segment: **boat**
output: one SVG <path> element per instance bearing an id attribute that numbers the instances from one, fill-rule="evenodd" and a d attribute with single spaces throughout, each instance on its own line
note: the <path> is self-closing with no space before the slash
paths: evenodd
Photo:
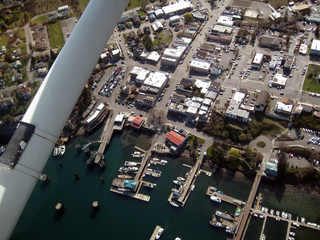
<path id="1" fill-rule="evenodd" d="M 154 158 L 151 160 L 156 161 L 158 162 L 160 160 L 158 158 Z"/>
<path id="2" fill-rule="evenodd" d="M 282 218 L 286 217 L 285 216 L 285 212 L 282 212 L 281 215 Z"/>
<path id="3" fill-rule="evenodd" d="M 256 213 L 252 215 L 255 217 L 259 217 L 258 216 Z"/>
<path id="4" fill-rule="evenodd" d="M 301 223 L 305 223 L 305 218 L 303 217 L 301 217 Z"/>
<path id="5" fill-rule="evenodd" d="M 279 221 L 280 221 L 280 218 L 277 217 L 276 220 Z"/>
<path id="6" fill-rule="evenodd" d="M 268 208 L 266 207 L 265 209 L 265 213 L 268 213 Z"/>
<path id="7" fill-rule="evenodd" d="M 289 235 L 294 237 L 295 235 L 295 233 L 293 232 L 289 232 Z"/>
<path id="8" fill-rule="evenodd" d="M 154 173 L 150 176 L 157 178 L 158 178 L 162 175 L 158 173 Z"/>
<path id="9" fill-rule="evenodd" d="M 212 226 L 220 228 L 224 228 L 227 227 L 220 222 L 212 221 L 212 220 L 209 222 Z"/>
<path id="10" fill-rule="evenodd" d="M 133 178 L 131 176 L 127 175 L 118 175 L 118 178 L 123 179 L 128 179 Z"/>
<path id="11" fill-rule="evenodd" d="M 289 214 L 285 213 L 285 218 L 288 219 L 288 215 Z"/>
<path id="12" fill-rule="evenodd" d="M 137 171 L 138 169 L 138 167 L 128 167 L 128 171 L 131 172 Z"/>
<path id="13" fill-rule="evenodd" d="M 263 215 L 259 215 L 259 218 L 263 219 L 265 217 Z"/>
<path id="14" fill-rule="evenodd" d="M 217 197 L 213 196 L 211 196 L 210 199 L 215 202 L 220 203 L 221 203 L 221 199 Z"/>
<path id="15" fill-rule="evenodd" d="M 212 174 L 208 172 L 205 174 L 210 177 L 211 177 Z"/>
<path id="16" fill-rule="evenodd" d="M 65 145 L 63 145 L 59 147 L 60 151 L 59 155 L 62 156 L 65 154 Z"/>
<path id="17" fill-rule="evenodd" d="M 230 229 L 230 227 L 228 226 L 226 226 L 226 232 L 232 234 L 236 233 L 235 232 L 235 229 Z"/>
<path id="18" fill-rule="evenodd" d="M 175 240 L 182 240 L 182 238 L 178 237 L 176 237 Z"/>
<path id="19" fill-rule="evenodd" d="M 224 212 L 221 210 L 216 210 L 215 215 L 216 216 L 220 218 L 222 218 L 229 221 L 234 221 L 234 215 L 226 212 Z"/>
<path id="20" fill-rule="evenodd" d="M 58 148 L 54 148 L 53 155 L 54 156 L 58 156 Z"/>
<path id="21" fill-rule="evenodd" d="M 280 212 L 278 211 L 276 211 L 276 216 L 279 216 Z"/>
<path id="22" fill-rule="evenodd" d="M 296 227 L 297 227 L 301 226 L 296 222 L 293 222 L 292 225 Z"/>
<path id="23" fill-rule="evenodd" d="M 191 191 L 194 191 L 195 187 L 195 185 L 193 185 L 191 189 Z"/>
<path id="24" fill-rule="evenodd" d="M 152 161 L 149 162 L 153 165 L 157 165 L 157 163 Z"/>
<path id="25" fill-rule="evenodd" d="M 141 153 L 142 152 L 136 151 L 132 154 L 135 155 L 141 155 Z"/>
<path id="26" fill-rule="evenodd" d="M 183 183 L 177 180 L 173 180 L 173 182 L 177 185 L 181 185 L 179 186 L 183 185 Z"/>
<path id="27" fill-rule="evenodd" d="M 162 172 L 158 170 L 154 170 L 155 173 L 157 173 L 161 174 Z"/>
<path id="28" fill-rule="evenodd" d="M 170 200 L 170 204 L 175 207 L 179 207 L 179 205 L 171 201 Z"/>
<path id="29" fill-rule="evenodd" d="M 145 176 L 146 175 L 150 176 L 152 174 L 149 172 L 145 172 Z"/>
<path id="30" fill-rule="evenodd" d="M 149 183 L 144 182 L 143 185 L 145 187 L 152 188 L 153 189 L 156 185 L 157 184 Z"/>
<path id="31" fill-rule="evenodd" d="M 149 168 L 148 168 L 145 170 L 152 172 L 153 172 L 153 169 Z"/>
<path id="32" fill-rule="evenodd" d="M 181 181 L 185 181 L 185 178 L 181 177 L 177 177 L 177 180 Z"/>
<path id="33" fill-rule="evenodd" d="M 161 236 L 164 230 L 163 228 L 160 228 L 156 236 L 156 239 L 159 239 Z"/>
<path id="34" fill-rule="evenodd" d="M 271 216 L 272 215 L 274 214 L 274 210 L 272 208 L 270 211 Z"/>
<path id="35" fill-rule="evenodd" d="M 213 187 L 214 186 L 209 186 L 209 190 L 214 192 L 217 191 L 217 188 Z"/>
<path id="36" fill-rule="evenodd" d="M 267 235 L 263 234 L 262 233 L 261 240 L 266 240 L 266 236 Z"/>
<path id="37" fill-rule="evenodd" d="M 127 166 L 132 166 L 132 167 L 137 165 L 137 163 L 128 161 L 125 161 L 124 165 Z"/>
<path id="38" fill-rule="evenodd" d="M 167 162 L 168 161 L 164 160 L 159 161 L 164 164 L 167 164 Z"/>
<path id="39" fill-rule="evenodd" d="M 117 188 L 118 191 L 127 192 L 132 191 L 130 189 L 124 188 Z"/>

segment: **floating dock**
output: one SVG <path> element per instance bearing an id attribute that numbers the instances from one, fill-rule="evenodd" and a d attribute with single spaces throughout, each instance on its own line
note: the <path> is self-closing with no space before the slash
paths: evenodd
<path id="1" fill-rule="evenodd" d="M 157 234 L 159 231 L 161 227 L 162 226 L 157 225 L 150 239 L 151 240 L 155 240 L 157 235 Z"/>
<path id="2" fill-rule="evenodd" d="M 210 187 L 208 187 L 206 194 L 207 195 L 210 197 L 211 196 L 215 196 L 221 199 L 221 200 L 226 202 L 237 206 L 241 205 L 245 205 L 246 203 L 238 199 L 231 197 L 227 195 L 216 192 L 210 190 Z"/>
<path id="3" fill-rule="evenodd" d="M 126 192 L 120 191 L 113 187 L 112 188 L 111 186 L 110 191 L 113 192 L 127 196 L 140 200 L 147 202 L 149 202 L 150 198 L 150 196 L 144 195 L 139 193 L 131 192 Z"/>

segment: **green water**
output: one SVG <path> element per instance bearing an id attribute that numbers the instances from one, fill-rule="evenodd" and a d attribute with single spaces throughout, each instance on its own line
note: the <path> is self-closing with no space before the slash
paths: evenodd
<path id="1" fill-rule="evenodd" d="M 141 188 L 140 192 L 149 195 L 151 198 L 149 203 L 144 202 L 110 192 L 110 185 L 113 178 L 118 174 L 118 170 L 127 159 L 132 161 L 131 154 L 135 150 L 134 145 L 145 149 L 149 147 L 151 137 L 144 135 L 140 135 L 131 131 L 124 131 L 122 135 L 118 134 L 114 135 L 108 148 L 105 153 L 107 168 L 103 171 L 97 167 L 89 169 L 86 164 L 87 158 L 84 153 L 78 153 L 74 147 L 75 143 L 85 144 L 87 140 L 95 140 L 99 138 L 101 130 L 88 138 L 81 137 L 67 146 L 66 153 L 63 157 L 58 158 L 50 157 L 43 172 L 52 178 L 48 185 L 38 182 L 28 202 L 12 235 L 12 239 L 138 239 L 149 239 L 156 225 L 162 226 L 165 230 L 161 239 L 174 239 L 178 236 L 185 240 L 206 239 L 223 240 L 228 236 L 223 230 L 212 227 L 209 223 L 213 214 L 217 208 L 234 213 L 235 206 L 225 203 L 217 204 L 211 201 L 205 194 L 208 185 L 214 186 L 225 193 L 246 202 L 253 181 L 244 178 L 238 179 L 233 175 L 219 172 L 211 177 L 201 174 L 197 180 L 195 190 L 190 195 L 184 208 L 175 208 L 170 205 L 167 200 L 174 185 L 172 181 L 178 176 L 184 176 L 189 169 L 181 165 L 184 163 L 193 164 L 188 160 L 182 158 L 160 157 L 169 161 L 166 166 L 150 166 L 163 172 L 159 180 L 146 175 L 145 180 L 157 183 L 156 189 Z M 54 208 L 56 202 L 61 202 L 66 206 L 66 210 L 60 219 L 56 214 Z M 262 226 L 251 227 L 252 221 L 249 227 L 248 235 L 260 232 Z M 97 213 L 92 211 L 91 204 L 95 200 L 99 201 L 100 209 Z M 270 198 L 272 203 L 273 191 L 265 195 L 265 202 Z M 80 179 L 75 181 L 74 172 L 78 173 Z M 105 180 L 104 185 L 99 181 L 100 176 Z M 59 161 L 63 164 L 63 169 L 58 165 Z M 90 147 L 97 150 L 97 144 Z M 280 202 L 285 201 L 285 195 Z M 245 239 L 259 239 L 255 237 Z M 279 228 L 284 229 L 279 225 L 275 225 Z"/>

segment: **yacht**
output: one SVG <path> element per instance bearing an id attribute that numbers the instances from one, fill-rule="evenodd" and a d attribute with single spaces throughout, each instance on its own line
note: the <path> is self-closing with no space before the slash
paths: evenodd
<path id="1" fill-rule="evenodd" d="M 63 156 L 65 153 L 65 145 L 63 145 L 59 147 L 60 151 L 60 154 L 59 152 L 60 156 Z"/>
<path id="2" fill-rule="evenodd" d="M 149 168 L 147 168 L 147 171 L 153 172 L 153 169 Z"/>
<path id="3" fill-rule="evenodd" d="M 138 169 L 138 167 L 128 167 L 128 171 L 131 172 L 137 171 Z"/>
<path id="4" fill-rule="evenodd" d="M 211 196 L 210 199 L 215 202 L 220 203 L 221 203 L 221 199 L 217 197 L 213 196 Z"/>
<path id="5" fill-rule="evenodd" d="M 303 217 L 301 217 L 301 223 L 305 223 L 305 218 Z"/>
<path id="6" fill-rule="evenodd" d="M 277 217 L 276 220 L 279 221 L 280 221 L 280 218 Z"/>
<path id="7" fill-rule="evenodd" d="M 158 158 L 154 158 L 151 160 L 156 161 L 158 162 L 160 160 Z"/>
<path id="8" fill-rule="evenodd" d="M 177 180 L 173 180 L 173 182 L 177 185 L 181 185 L 179 186 L 183 185 L 183 183 Z"/>
<path id="9" fill-rule="evenodd" d="M 170 200 L 170 204 L 173 206 L 178 208 L 179 206 L 179 205 L 171 201 Z"/>
<path id="10" fill-rule="evenodd" d="M 132 154 L 135 155 L 141 155 L 141 153 L 142 152 L 136 151 Z"/>
<path id="11" fill-rule="evenodd" d="M 259 215 L 259 218 L 263 219 L 265 217 L 263 215 Z"/>
<path id="12" fill-rule="evenodd" d="M 271 216 L 272 215 L 274 214 L 274 210 L 272 208 L 270 211 Z"/>
<path id="13" fill-rule="evenodd" d="M 175 240 L 182 240 L 182 238 L 178 237 L 176 237 Z"/>
<path id="14" fill-rule="evenodd" d="M 137 165 L 137 163 L 128 161 L 125 161 L 124 165 L 126 166 L 130 166 L 133 167 Z"/>
<path id="15" fill-rule="evenodd" d="M 286 217 L 285 216 L 285 212 L 282 212 L 281 215 L 282 218 Z"/>
<path id="16" fill-rule="evenodd" d="M 156 236 L 156 239 L 159 239 L 161 236 L 164 230 L 163 228 L 160 228 Z"/>
<path id="17" fill-rule="evenodd" d="M 160 161 L 162 164 L 166 164 L 168 162 L 166 160 L 162 160 Z"/>
<path id="18" fill-rule="evenodd" d="M 279 216 L 280 212 L 278 211 L 276 211 L 276 216 Z"/>
<path id="19" fill-rule="evenodd" d="M 295 233 L 293 232 L 289 232 L 289 235 L 294 237 L 295 235 Z"/>
<path id="20" fill-rule="evenodd" d="M 152 161 L 149 162 L 153 165 L 157 165 L 157 163 Z"/>
<path id="21" fill-rule="evenodd" d="M 299 224 L 297 222 L 293 222 L 292 225 L 296 227 L 299 227 Z"/>

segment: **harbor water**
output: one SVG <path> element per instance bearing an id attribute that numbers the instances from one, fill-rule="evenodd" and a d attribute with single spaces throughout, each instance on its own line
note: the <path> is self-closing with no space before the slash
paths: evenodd
<path id="1" fill-rule="evenodd" d="M 165 240 L 174 239 L 180 237 L 185 240 L 206 239 L 212 239 L 221 240 L 229 237 L 224 230 L 212 227 L 209 223 L 217 208 L 234 214 L 236 209 L 233 205 L 226 203 L 219 204 L 212 201 L 205 194 L 208 186 L 214 186 L 226 194 L 246 202 L 253 180 L 221 171 L 209 177 L 202 173 L 197 179 L 195 189 L 190 195 L 184 208 L 174 208 L 167 201 L 172 188 L 176 187 L 172 181 L 179 176 L 184 176 L 189 169 L 181 165 L 184 163 L 192 165 L 192 161 L 187 159 L 158 156 L 157 157 L 168 161 L 167 166 L 149 166 L 154 169 L 162 171 L 162 176 L 158 179 L 148 176 L 143 179 L 158 184 L 154 189 L 141 187 L 140 193 L 151 196 L 150 202 L 144 202 L 110 192 L 111 181 L 119 174 L 118 170 L 125 161 L 141 161 L 132 158 L 130 154 L 137 150 L 133 147 L 137 146 L 143 149 L 150 147 L 151 136 L 139 134 L 127 129 L 121 134 L 114 135 L 105 153 L 106 169 L 102 170 L 96 166 L 90 169 L 86 164 L 87 157 L 83 152 L 78 153 L 74 146 L 78 143 L 83 146 L 90 140 L 95 140 L 99 138 L 101 130 L 87 138 L 80 137 L 67 146 L 65 155 L 61 157 L 50 157 L 43 172 L 50 177 L 51 181 L 47 185 L 39 181 L 36 186 L 26 206 L 12 235 L 11 239 L 113 239 L 149 239 L 155 227 L 159 225 L 165 229 L 161 238 Z M 287 202 L 286 191 L 281 198 L 277 198 L 277 186 L 263 186 L 258 190 L 263 193 L 265 205 L 296 214 L 301 213 L 294 203 Z M 255 236 L 247 239 L 258 239 L 262 224 L 262 220 L 251 221 L 248 231 L 248 236 Z M 308 193 L 299 199 L 301 205 L 310 200 L 313 210 L 319 212 L 319 202 L 312 203 L 312 193 Z M 54 207 L 57 202 L 63 203 L 67 208 L 61 217 L 56 214 Z M 276 228 L 287 230 L 282 224 L 277 223 L 267 223 L 265 231 Z M 91 203 L 98 200 L 101 209 L 96 212 L 92 210 Z M 98 150 L 98 142 L 90 146 L 91 150 Z M 316 216 L 310 215 L 310 221 L 319 222 Z M 76 180 L 74 172 L 78 174 L 81 179 Z M 100 182 L 100 177 L 104 179 L 104 183 Z M 59 166 L 58 162 L 62 163 L 63 167 Z M 267 239 L 279 239 L 273 237 Z"/>

